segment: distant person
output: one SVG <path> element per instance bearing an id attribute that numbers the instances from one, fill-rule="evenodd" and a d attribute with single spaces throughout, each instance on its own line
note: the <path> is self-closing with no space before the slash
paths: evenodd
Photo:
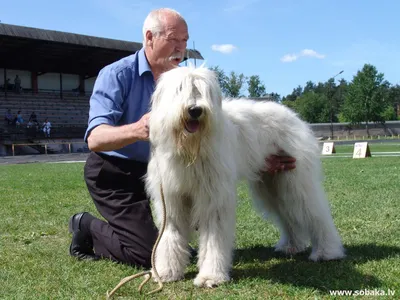
<path id="1" fill-rule="evenodd" d="M 14 88 L 16 92 L 16 93 L 20 93 L 21 87 L 21 80 L 17 74 L 14 80 Z"/>
<path id="2" fill-rule="evenodd" d="M 24 119 L 22 117 L 22 113 L 20 109 L 17 113 L 17 114 L 14 121 L 16 122 L 14 123 L 18 126 L 23 124 L 24 123 Z"/>
<path id="3" fill-rule="evenodd" d="M 51 126 L 51 122 L 47 119 L 49 118 L 46 118 L 42 126 L 43 126 L 43 130 L 45 137 L 49 137 L 48 138 L 50 137 Z"/>
<path id="4" fill-rule="evenodd" d="M 7 125 L 11 125 L 13 122 L 13 117 L 10 109 L 8 109 L 5 114 L 5 120 L 7 123 Z"/>
<path id="5" fill-rule="evenodd" d="M 33 111 L 30 116 L 29 120 L 28 121 L 33 123 L 34 124 L 38 125 L 38 122 L 36 113 Z"/>

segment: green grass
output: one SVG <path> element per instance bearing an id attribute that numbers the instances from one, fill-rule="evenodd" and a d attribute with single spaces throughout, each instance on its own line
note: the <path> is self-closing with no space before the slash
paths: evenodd
<path id="1" fill-rule="evenodd" d="M 329 298 L 329 290 L 396 290 L 397 298 L 400 293 L 400 201 L 399 193 L 400 157 L 375 157 L 356 160 L 348 158 L 324 159 L 325 187 L 331 204 L 335 222 L 343 239 L 348 255 L 345 260 L 337 262 L 311 263 L 307 259 L 308 253 L 288 258 L 273 252 L 273 246 L 279 238 L 278 231 L 268 222 L 264 222 L 252 209 L 246 186 L 241 185 L 238 190 L 240 196 L 237 226 L 237 244 L 231 282 L 214 289 L 195 288 L 192 283 L 197 271 L 194 262 L 188 267 L 185 280 L 164 285 L 164 289 L 153 298 L 168 299 L 312 299 Z M 106 291 L 112 289 L 122 278 L 137 273 L 141 270 L 108 261 L 87 262 L 77 261 L 69 256 L 68 251 L 71 236 L 68 232 L 67 224 L 70 216 L 78 211 L 96 211 L 83 182 L 83 164 L 35 164 L 0 166 L 0 299 L 105 299 Z M 136 279 L 117 291 L 116 299 L 146 299 L 151 297 L 138 295 L 137 288 L 142 279 Z M 156 287 L 151 284 L 144 289 Z"/>

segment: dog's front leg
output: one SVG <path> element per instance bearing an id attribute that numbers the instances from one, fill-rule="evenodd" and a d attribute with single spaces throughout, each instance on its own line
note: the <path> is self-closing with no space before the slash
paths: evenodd
<path id="1" fill-rule="evenodd" d="M 225 193 L 218 192 L 213 199 L 202 200 L 202 203 L 210 203 L 200 209 L 204 210 L 200 213 L 199 232 L 200 236 L 198 265 L 199 269 L 199 273 L 193 282 L 197 286 L 214 287 L 224 282 L 229 281 L 230 277 L 229 275 L 232 263 L 232 258 L 235 235 L 235 222 L 236 200 L 236 195 L 225 191 Z"/>
<path id="2" fill-rule="evenodd" d="M 190 252 L 188 250 L 189 220 L 189 216 L 187 211 L 184 206 L 180 205 L 184 201 L 176 201 L 174 205 L 170 205 L 171 203 L 170 199 L 178 200 L 178 196 L 174 196 L 166 194 L 165 196 L 167 205 L 166 223 L 166 227 L 156 250 L 155 261 L 155 266 L 162 282 L 168 282 L 180 280 L 184 277 L 185 268 L 189 261 Z M 156 215 L 161 225 L 162 217 L 161 209 L 156 209 Z"/>

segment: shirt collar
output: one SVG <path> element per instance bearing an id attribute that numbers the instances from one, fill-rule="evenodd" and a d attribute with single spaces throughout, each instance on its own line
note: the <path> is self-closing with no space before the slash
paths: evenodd
<path id="1" fill-rule="evenodd" d="M 145 53 L 144 48 L 142 48 L 139 50 L 138 57 L 139 70 L 139 74 L 141 77 L 143 73 L 148 72 L 152 73 L 147 59 Z"/>

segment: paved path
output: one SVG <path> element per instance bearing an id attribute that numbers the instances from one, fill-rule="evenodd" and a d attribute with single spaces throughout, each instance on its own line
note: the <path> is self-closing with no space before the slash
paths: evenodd
<path id="1" fill-rule="evenodd" d="M 18 164 L 31 163 L 41 163 L 45 162 L 50 163 L 66 163 L 85 162 L 89 154 L 87 153 L 75 153 L 71 154 L 52 154 L 44 155 L 46 154 L 34 155 L 29 155 L 7 156 L 0 156 L 0 165 Z M 392 156 L 396 157 L 400 156 L 400 152 L 372 152 L 372 157 L 379 157 Z M 353 154 L 351 153 L 338 153 L 340 154 L 325 155 L 321 155 L 322 158 L 343 158 L 347 157 L 351 158 Z"/>
<path id="2" fill-rule="evenodd" d="M 34 155 L 29 155 L 7 156 L 0 156 L 0 165 L 15 164 L 34 163 L 53 162 L 62 162 L 66 163 L 71 162 L 85 162 L 88 156 L 88 153 L 74 153 L 70 154 L 52 154 L 44 155 L 46 154 Z"/>
<path id="3" fill-rule="evenodd" d="M 373 157 L 396 157 L 400 156 L 400 152 L 372 152 L 371 155 Z M 321 155 L 321 158 L 347 158 L 345 157 L 351 158 L 353 157 L 353 153 L 338 153 L 340 154 L 325 155 Z"/>

